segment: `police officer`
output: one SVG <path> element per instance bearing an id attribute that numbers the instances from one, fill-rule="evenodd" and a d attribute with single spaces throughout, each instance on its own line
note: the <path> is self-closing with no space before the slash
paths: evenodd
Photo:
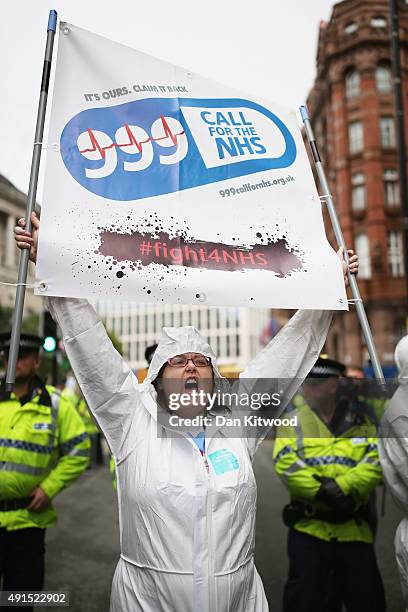
<path id="1" fill-rule="evenodd" d="M 98 427 L 88 408 L 88 407 L 80 389 L 74 378 L 72 377 L 74 382 L 73 389 L 70 384 L 66 385 L 61 392 L 61 396 L 70 400 L 75 407 L 82 420 L 90 441 L 91 446 L 90 455 L 90 462 L 88 466 L 88 469 L 94 468 L 100 465 L 103 465 L 103 457 L 101 436 L 102 436 Z"/>
<path id="2" fill-rule="evenodd" d="M 330 603 L 340 593 L 347 612 L 385 612 L 384 590 L 373 547 L 373 533 L 368 502 L 370 494 L 381 481 L 381 470 L 378 456 L 376 427 L 364 405 L 351 395 L 342 377 L 346 367 L 334 360 L 319 358 L 303 385 L 303 398 L 298 397 L 291 418 L 296 417 L 296 426 L 279 428 L 274 446 L 273 457 L 276 472 L 290 493 L 291 503 L 284 508 L 283 519 L 288 528 L 289 575 L 284 592 L 284 612 L 327 612 Z"/>
<path id="3" fill-rule="evenodd" d="M 40 362 L 39 354 L 43 339 L 33 335 L 21 334 L 14 391 L 10 393 L 4 390 L 4 380 L 0 387 L 0 583 L 3 591 L 38 591 L 42 589 L 44 578 L 44 545 L 45 529 L 56 523 L 56 513 L 51 501 L 58 493 L 78 478 L 88 464 L 90 443 L 82 421 L 71 402 L 61 396 L 56 389 L 43 383 L 37 375 Z M 5 367 L 7 367 L 10 333 L 2 333 L 0 337 L 0 349 L 3 353 Z"/>

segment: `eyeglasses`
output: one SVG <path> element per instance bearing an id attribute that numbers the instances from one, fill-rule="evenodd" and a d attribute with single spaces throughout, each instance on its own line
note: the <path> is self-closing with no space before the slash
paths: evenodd
<path id="1" fill-rule="evenodd" d="M 206 367 L 211 365 L 211 359 L 203 355 L 196 355 L 191 358 L 187 358 L 187 357 L 183 355 L 179 355 L 168 359 L 167 364 L 172 367 L 185 367 L 191 360 L 195 367 Z"/>

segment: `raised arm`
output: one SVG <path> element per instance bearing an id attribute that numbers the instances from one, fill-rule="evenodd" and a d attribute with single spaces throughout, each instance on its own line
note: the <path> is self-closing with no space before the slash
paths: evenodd
<path id="1" fill-rule="evenodd" d="M 318 357 L 326 339 L 328 330 L 332 319 L 332 311 L 300 310 L 293 316 L 261 352 L 257 354 L 242 373 L 240 378 L 247 378 L 258 379 L 263 378 L 274 379 L 303 379 L 311 369 Z"/>
<path id="2" fill-rule="evenodd" d="M 50 297 L 47 299 L 49 310 L 63 332 L 64 346 L 70 363 L 89 407 L 106 436 L 112 451 L 117 455 L 121 446 L 124 432 L 130 427 L 131 416 L 137 402 L 137 379 L 123 359 L 113 346 L 99 317 L 93 308 L 86 300 L 72 298 Z M 15 229 L 15 237 L 18 248 L 30 248 L 30 260 L 36 261 L 39 226 L 39 218 L 32 214 L 33 234 L 26 233 L 24 220 L 19 220 L 18 225 Z"/>
<path id="3" fill-rule="evenodd" d="M 251 362 L 241 375 L 241 378 L 254 379 L 267 378 L 303 380 L 314 364 L 325 342 L 332 317 L 332 311 L 299 310 L 286 324 L 283 328 Z M 358 270 L 358 258 L 353 251 L 348 251 L 350 259 L 349 269 L 351 273 L 356 274 Z M 346 266 L 344 262 L 342 248 L 337 253 L 343 266 L 343 270 L 346 287 L 348 283 Z M 291 397 L 296 391 L 295 387 Z"/>
<path id="4" fill-rule="evenodd" d="M 275 412 L 277 416 L 282 413 L 315 363 L 324 345 L 332 318 L 332 311 L 299 310 L 267 345 L 249 364 L 240 376 L 240 388 L 249 392 L 260 391 L 279 392 L 281 399 L 281 404 Z M 252 439 L 250 444 L 251 452 L 255 450 L 270 428 L 266 427 L 259 430 L 256 439 Z M 358 258 L 353 251 L 349 251 L 350 261 L 349 271 L 355 275 L 358 270 Z M 346 274 L 347 269 L 343 261 L 343 252 L 341 248 L 338 252 L 339 259 L 342 263 L 346 287 L 348 283 Z"/>
<path id="5" fill-rule="evenodd" d="M 258 428 L 248 427 L 244 435 L 247 441 L 249 453 L 252 457 L 259 445 L 272 427 L 268 419 L 280 417 L 284 410 L 315 363 L 325 342 L 332 316 L 332 311 L 316 311 L 306 310 L 297 312 L 270 342 L 250 363 L 241 375 L 238 384 L 241 393 L 251 395 L 261 393 L 267 393 L 271 398 L 274 393 L 279 393 L 280 404 L 263 410 L 264 417 L 268 417 Z"/>

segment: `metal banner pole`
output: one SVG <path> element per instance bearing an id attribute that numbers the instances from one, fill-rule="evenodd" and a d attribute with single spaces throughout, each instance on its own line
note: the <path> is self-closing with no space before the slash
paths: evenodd
<path id="1" fill-rule="evenodd" d="M 334 205 L 333 200 L 314 136 L 307 107 L 301 105 L 300 112 L 304 125 L 306 134 L 312 153 L 317 173 L 323 192 L 323 197 L 326 203 L 335 236 L 339 247 L 343 247 L 344 253 L 344 259 L 348 265 L 349 259 L 345 242 L 337 214 Z M 376 380 L 382 384 L 386 384 L 373 339 L 371 331 L 355 276 L 348 272 L 349 283 L 353 296 L 360 324 L 370 357 Z"/>
<path id="2" fill-rule="evenodd" d="M 35 207 L 38 178 L 42 147 L 42 142 L 47 101 L 54 40 L 57 22 L 57 13 L 54 9 L 49 14 L 46 45 L 42 77 L 33 151 L 25 217 L 27 231 L 31 231 L 31 214 Z M 18 279 L 13 317 L 9 355 L 5 386 L 6 391 L 12 391 L 15 381 L 15 373 L 18 356 L 24 303 L 29 259 L 29 250 L 23 249 L 20 256 Z"/>

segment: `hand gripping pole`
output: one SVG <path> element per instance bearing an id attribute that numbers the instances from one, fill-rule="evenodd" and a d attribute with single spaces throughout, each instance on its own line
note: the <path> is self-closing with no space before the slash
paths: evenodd
<path id="1" fill-rule="evenodd" d="M 308 110 L 306 106 L 301 106 L 299 110 L 302 118 L 305 130 L 306 136 L 310 146 L 317 173 L 323 192 L 322 198 L 325 200 L 335 236 L 339 247 L 343 247 L 345 261 L 348 266 L 349 260 L 347 249 L 337 214 L 334 205 L 325 173 L 311 125 Z M 373 339 L 372 334 L 358 287 L 356 277 L 348 272 L 349 283 L 352 293 L 359 321 L 367 347 L 370 357 L 376 380 L 384 386 L 385 380 Z"/>

